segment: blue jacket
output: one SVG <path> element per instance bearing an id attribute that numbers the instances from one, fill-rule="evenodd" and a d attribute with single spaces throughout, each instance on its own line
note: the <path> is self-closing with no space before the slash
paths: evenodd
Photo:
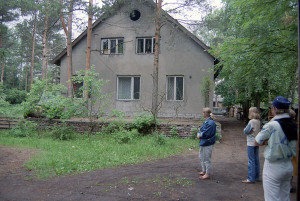
<path id="1" fill-rule="evenodd" d="M 198 133 L 200 139 L 199 146 L 206 146 L 213 145 L 215 143 L 216 137 L 216 125 L 214 120 L 210 118 L 207 118 L 203 123 L 203 124 Z"/>

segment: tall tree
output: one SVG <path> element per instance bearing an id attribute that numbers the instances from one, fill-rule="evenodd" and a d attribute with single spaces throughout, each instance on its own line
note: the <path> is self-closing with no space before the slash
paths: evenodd
<path id="1" fill-rule="evenodd" d="M 294 93 L 296 88 L 297 80 L 296 72 L 297 66 L 297 2 L 293 0 L 265 1 L 231 0 L 224 0 L 225 7 L 215 12 L 207 18 L 207 25 L 216 35 L 220 39 L 212 51 L 221 61 L 220 66 L 223 66 L 222 70 L 219 77 L 222 81 L 217 87 L 217 91 L 227 99 L 231 100 L 235 96 L 235 103 L 246 103 L 251 100 L 258 107 L 260 102 L 268 102 L 278 95 L 283 95 L 290 98 L 294 98 Z M 231 94 L 227 93 L 231 90 Z"/>
<path id="2" fill-rule="evenodd" d="M 91 58 L 91 52 L 92 34 L 92 28 L 93 10 L 93 0 L 89 0 L 88 16 L 88 20 L 87 37 L 87 42 L 86 59 L 86 72 L 90 70 L 91 68 L 91 62 L 90 64 Z M 87 101 L 88 99 L 88 92 L 86 91 L 84 91 L 84 100 Z M 89 87 L 88 85 L 87 88 Z"/>
<path id="3" fill-rule="evenodd" d="M 155 34 L 155 49 L 154 56 L 153 75 L 153 82 L 152 101 L 152 114 L 154 118 L 154 122 L 156 122 L 157 115 L 158 111 L 158 78 L 159 60 L 160 40 L 160 35 L 162 10 L 162 0 L 157 0 L 159 1 L 156 1 L 155 18 L 155 29 L 156 27 Z"/>

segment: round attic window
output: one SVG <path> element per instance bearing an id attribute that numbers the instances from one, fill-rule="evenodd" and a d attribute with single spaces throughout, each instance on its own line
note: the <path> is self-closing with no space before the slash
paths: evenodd
<path id="1" fill-rule="evenodd" d="M 141 14 L 138 10 L 133 10 L 130 14 L 130 18 L 132 21 L 136 21 L 140 18 Z"/>

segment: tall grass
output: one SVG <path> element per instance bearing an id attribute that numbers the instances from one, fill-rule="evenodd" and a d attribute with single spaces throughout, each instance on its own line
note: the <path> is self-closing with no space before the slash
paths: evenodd
<path id="1" fill-rule="evenodd" d="M 157 144 L 153 136 L 145 136 L 135 138 L 128 143 L 117 143 L 114 137 L 110 135 L 96 134 L 90 138 L 80 133 L 75 139 L 67 141 L 56 140 L 49 138 L 25 137 L 14 137 L 7 131 L 0 131 L 0 144 L 11 146 L 19 146 L 27 148 L 32 148 L 40 150 L 25 164 L 26 169 L 35 171 L 37 177 L 42 178 L 60 175 L 74 174 L 99 169 L 113 167 L 130 164 L 136 164 L 141 162 L 163 158 L 170 156 L 187 152 L 191 148 L 197 148 L 197 140 L 187 139 L 166 138 L 164 144 L 162 145 Z"/>

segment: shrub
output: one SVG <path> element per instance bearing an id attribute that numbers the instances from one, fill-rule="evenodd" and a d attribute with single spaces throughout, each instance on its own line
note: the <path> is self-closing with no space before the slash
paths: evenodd
<path id="1" fill-rule="evenodd" d="M 124 121 L 113 121 L 109 123 L 108 126 L 102 128 L 102 132 L 105 134 L 113 134 L 117 133 L 121 130 L 125 130 L 125 127 L 126 125 Z"/>
<path id="2" fill-rule="evenodd" d="M 164 133 L 160 133 L 156 131 L 154 133 L 154 137 L 153 135 L 154 139 L 154 143 L 158 145 L 162 145 L 166 144 L 166 140 L 167 141 L 165 136 Z"/>
<path id="3" fill-rule="evenodd" d="M 19 104 L 23 102 L 23 100 L 24 102 L 27 96 L 27 92 L 23 90 L 13 89 L 9 89 L 11 90 L 6 90 L 6 101 L 10 103 L 11 104 Z"/>
<path id="4" fill-rule="evenodd" d="M 123 129 L 120 130 L 116 133 L 115 133 L 114 137 L 115 141 L 119 143 L 120 144 L 125 143 L 129 143 L 131 141 L 138 135 L 138 131 L 135 129 L 131 130 L 131 131 Z"/>
<path id="5" fill-rule="evenodd" d="M 37 131 L 38 126 L 37 123 L 31 121 L 27 121 L 23 119 L 24 120 L 19 121 L 17 125 L 17 126 L 10 130 L 10 132 L 13 136 L 18 137 L 32 137 Z"/>
<path id="6" fill-rule="evenodd" d="M 67 126 L 65 122 L 63 122 L 62 126 L 59 126 L 57 123 L 53 125 L 50 129 L 50 135 L 51 135 L 53 139 L 64 140 L 70 140 L 74 138 L 74 132 L 75 134 L 74 127 L 70 126 Z"/>
<path id="7" fill-rule="evenodd" d="M 216 132 L 216 142 L 219 143 L 220 143 L 220 142 L 222 138 L 221 132 L 220 134 L 217 130 Z"/>
<path id="8" fill-rule="evenodd" d="M 141 116 L 137 116 L 132 122 L 132 127 L 133 129 L 137 129 L 139 133 L 141 133 L 143 135 L 151 133 L 155 125 L 153 116 L 142 114 Z"/>
<path id="9" fill-rule="evenodd" d="M 171 128 L 170 133 L 171 137 L 178 137 L 178 132 L 177 127 L 173 125 Z"/>
<path id="10" fill-rule="evenodd" d="M 197 139 L 197 134 L 199 130 L 200 129 L 194 128 L 192 128 L 191 131 L 191 136 L 190 134 L 191 139 Z"/>

